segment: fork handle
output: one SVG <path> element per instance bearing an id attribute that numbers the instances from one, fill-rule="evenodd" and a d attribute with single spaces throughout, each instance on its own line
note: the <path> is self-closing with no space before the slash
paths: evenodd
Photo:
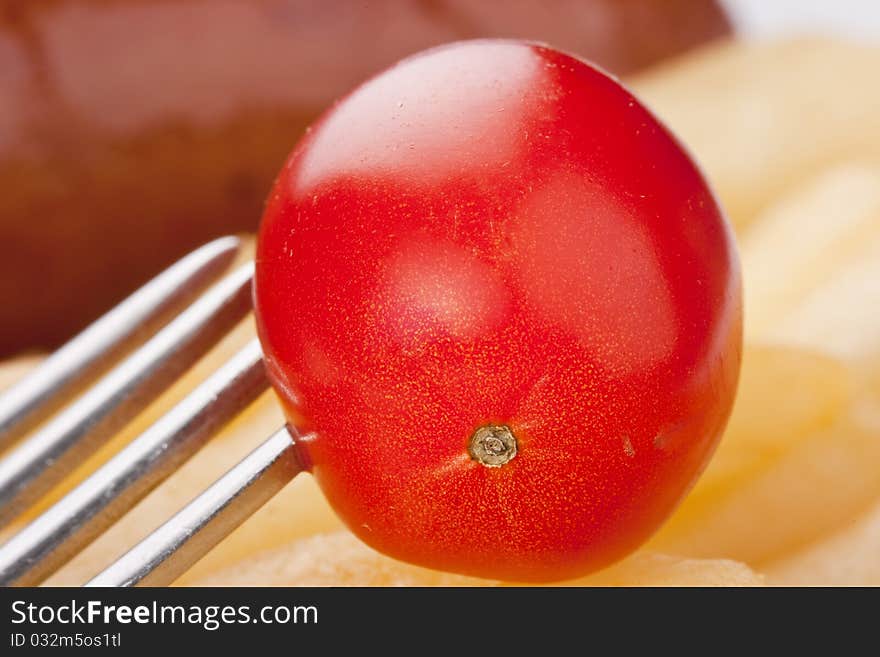
<path id="1" fill-rule="evenodd" d="M 142 586 L 164 586 L 170 584 L 249 517 L 304 469 L 296 454 L 294 429 L 284 426 L 275 433 L 179 512 L 105 570 L 84 585 L 93 587 Z"/>

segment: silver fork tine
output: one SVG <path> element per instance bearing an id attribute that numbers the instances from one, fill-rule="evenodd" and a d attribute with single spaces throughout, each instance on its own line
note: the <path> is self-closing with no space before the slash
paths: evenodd
<path id="1" fill-rule="evenodd" d="M 165 415 L 67 495 L 0 548 L 0 586 L 32 586 L 40 583 L 88 545 L 101 533 L 201 448 L 211 436 L 268 388 L 259 343 L 253 339 L 248 345 Z"/>
<path id="2" fill-rule="evenodd" d="M 134 353 L 114 368 L 86 393 L 38 431 L 18 445 L 0 463 L 0 527 L 6 524 L 45 493 L 146 406 L 225 334 L 251 307 L 251 282 L 254 265 L 250 263 L 227 276 Z"/>
<path id="3" fill-rule="evenodd" d="M 124 555 L 112 565 L 87 583 L 86 586 L 163 586 L 171 583 L 250 516 L 298 474 L 304 470 L 295 453 L 295 433 L 288 427 L 283 427 L 269 438 L 173 517 Z"/>
<path id="4" fill-rule="evenodd" d="M 62 406 L 127 352 L 142 341 L 187 305 L 229 266 L 240 248 L 240 240 L 234 237 L 226 237 L 211 242 L 191 253 L 154 278 L 55 352 L 40 367 L 0 397 L 0 450 L 4 449 Z"/>

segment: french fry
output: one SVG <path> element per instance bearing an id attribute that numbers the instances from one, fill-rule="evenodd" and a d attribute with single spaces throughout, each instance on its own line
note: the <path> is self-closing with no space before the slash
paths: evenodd
<path id="1" fill-rule="evenodd" d="M 880 586 L 880 502 L 850 526 L 805 548 L 767 565 L 767 581 L 780 585 L 801 586 Z"/>
<path id="2" fill-rule="evenodd" d="M 880 364 L 880 234 L 826 281 L 810 291 L 794 309 L 765 334 L 768 340 L 819 349 L 846 359 L 862 369 L 875 370 Z"/>
<path id="3" fill-rule="evenodd" d="M 729 495 L 716 500 L 707 514 L 666 534 L 655 546 L 670 550 L 678 547 L 681 554 L 697 557 L 704 554 L 741 560 L 758 567 L 837 530 L 858 516 L 880 493 L 880 479 L 876 476 L 880 463 L 880 441 L 876 432 L 847 417 L 832 428 L 813 435 L 751 478 L 741 482 Z"/>
<path id="4" fill-rule="evenodd" d="M 880 434 L 877 423 L 865 409 L 851 370 L 830 357 L 801 350 L 753 347 L 746 350 L 740 393 L 730 423 L 717 454 L 691 494 L 650 545 L 653 549 L 693 557 L 731 558 L 758 566 L 839 528 L 866 508 L 880 493 Z"/>
<path id="5" fill-rule="evenodd" d="M 880 292 L 880 167 L 845 165 L 825 172 L 770 208 L 745 232 L 740 241 L 746 296 L 746 335 L 751 339 L 762 339 L 819 349 L 845 358 L 856 359 L 880 350 Z"/>
<path id="6" fill-rule="evenodd" d="M 732 41 L 665 64 L 646 74 L 628 80 L 631 88 L 655 110 L 694 152 L 715 187 L 729 216 L 739 229 L 748 225 L 762 209 L 795 185 L 835 163 L 858 159 L 880 159 L 880 87 L 872 82 L 880 65 L 880 48 L 820 39 L 798 39 L 787 41 L 750 42 Z"/>
<path id="7" fill-rule="evenodd" d="M 725 559 L 691 559 L 645 551 L 644 549 L 612 567 L 593 575 L 566 583 L 575 586 L 759 586 L 764 584 L 764 577 L 742 563 Z"/>
<path id="8" fill-rule="evenodd" d="M 690 525 L 699 517 L 711 512 L 718 499 L 728 496 L 742 484 L 814 433 L 832 427 L 847 409 L 854 395 L 853 381 L 850 372 L 839 362 L 819 354 L 783 347 L 748 347 L 744 352 L 742 373 L 738 395 L 726 432 L 709 466 L 690 495 L 665 528 L 666 533 L 680 525 Z"/>
<path id="9" fill-rule="evenodd" d="M 254 585 L 297 586 L 475 586 L 498 585 L 498 582 L 439 572 L 398 562 L 371 549 L 348 532 L 338 532 L 298 540 L 279 548 L 261 553 L 234 566 L 191 583 L 202 586 L 250 586 Z M 743 564 L 722 560 L 693 560 L 647 553 L 637 554 L 596 575 L 560 584 L 579 586 L 690 586 L 761 585 L 763 579 Z"/>

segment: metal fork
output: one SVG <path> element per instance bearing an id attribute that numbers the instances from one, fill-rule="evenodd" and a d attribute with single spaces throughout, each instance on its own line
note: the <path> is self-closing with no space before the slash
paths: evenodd
<path id="1" fill-rule="evenodd" d="M 202 356 L 251 310 L 252 263 L 233 271 L 195 300 L 234 260 L 241 247 L 238 238 L 226 237 L 201 247 L 166 270 L 50 356 L 35 371 L 0 397 L 0 449 L 7 449 L 0 457 L 0 528 L 18 517 L 123 427 Z M 0 547 L 0 586 L 38 585 L 71 559 L 201 448 L 213 435 L 269 387 L 259 345 L 255 338 L 179 403 L 61 499 Z M 285 425 L 164 524 L 89 582 L 85 586 L 168 585 L 176 579 L 302 470 L 294 452 L 295 432 Z"/>

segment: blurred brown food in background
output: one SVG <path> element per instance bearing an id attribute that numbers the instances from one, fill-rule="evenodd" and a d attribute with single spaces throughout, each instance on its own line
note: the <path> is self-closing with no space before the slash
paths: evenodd
<path id="1" fill-rule="evenodd" d="M 23 349 L 54 347 L 167 264 L 200 243 L 220 234 L 257 229 L 263 199 L 275 174 L 306 125 L 337 96 L 403 56 L 439 43 L 474 37 L 520 37 L 541 40 L 588 58 L 621 75 L 730 32 L 726 16 L 712 0 L 491 0 L 377 0 L 373 2 L 298 0 L 0 0 L 0 357 Z"/>

